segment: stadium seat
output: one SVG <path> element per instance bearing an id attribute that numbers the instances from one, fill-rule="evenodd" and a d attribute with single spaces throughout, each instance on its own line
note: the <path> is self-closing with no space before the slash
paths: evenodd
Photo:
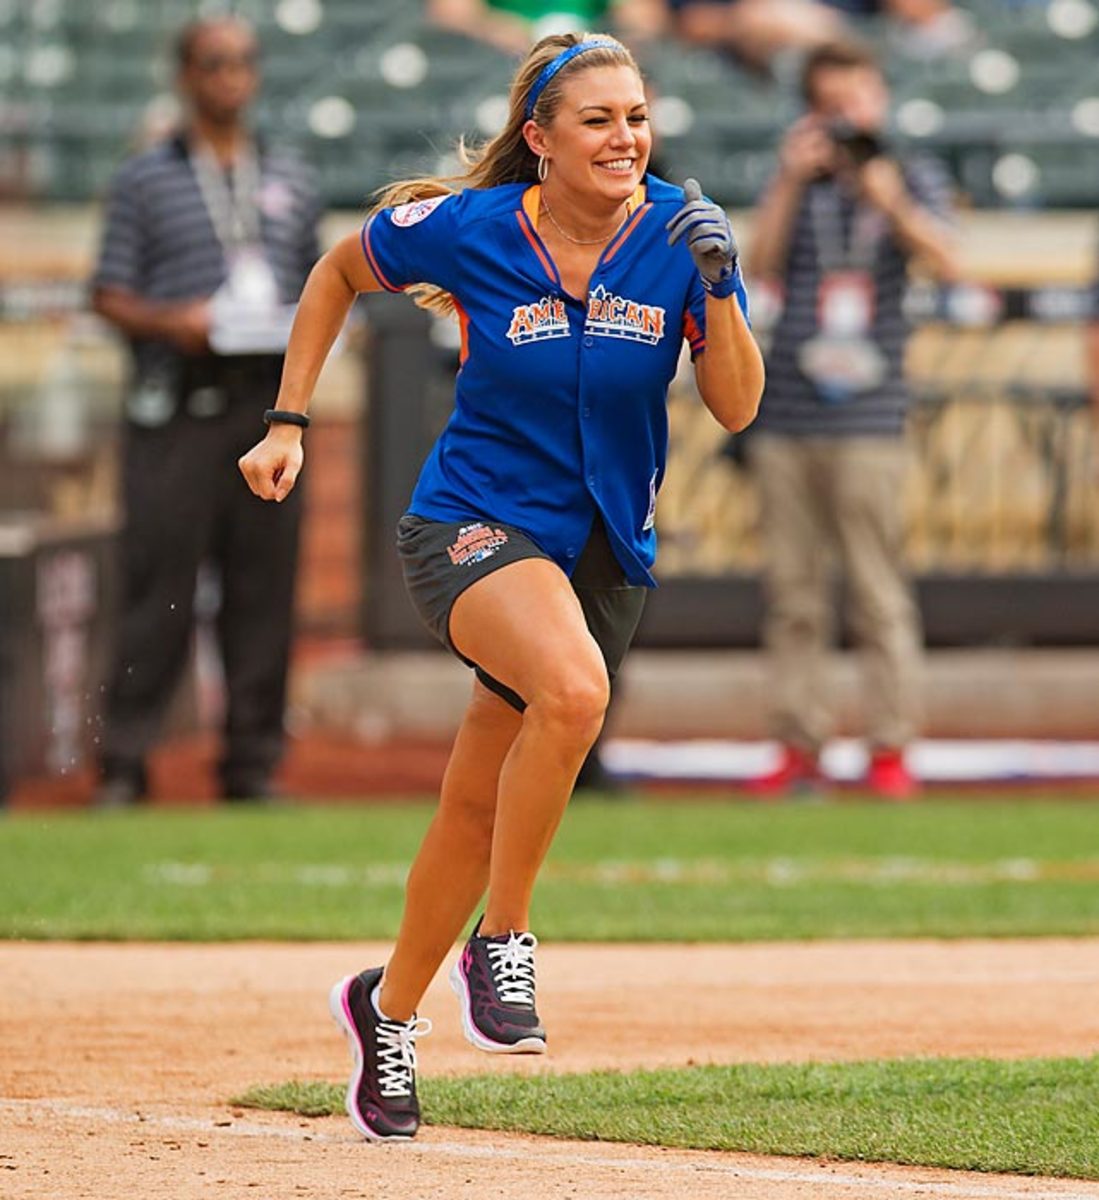
<path id="1" fill-rule="evenodd" d="M 356 202 L 363 192 L 408 168 L 436 170 L 460 134 L 476 140 L 496 132 L 514 61 L 489 45 L 425 24 L 422 3 L 405 0 L 328 0 L 294 5 L 268 0 L 243 0 L 235 7 L 258 26 L 266 77 L 258 112 L 261 125 L 279 139 L 292 141 L 318 166 L 329 203 Z M 869 21 L 864 32 L 882 51 L 898 104 L 897 141 L 930 147 L 944 157 L 976 204 L 1093 206 L 1099 99 L 1099 24 L 1081 23 L 1080 8 L 998 0 L 961 0 L 979 25 L 980 44 L 973 53 L 934 62 L 916 62 L 898 55 L 881 21 Z M 0 4 L 1 152 L 24 144 L 36 165 L 33 184 L 43 199 L 92 199 L 143 123 L 151 99 L 171 93 L 171 35 L 196 12 L 192 0 L 60 0 L 44 5 Z M 774 163 L 774 146 L 801 106 L 793 80 L 764 81 L 713 50 L 659 41 L 642 52 L 657 104 L 660 159 L 672 177 L 698 173 L 715 199 L 730 205 L 752 204 Z"/>

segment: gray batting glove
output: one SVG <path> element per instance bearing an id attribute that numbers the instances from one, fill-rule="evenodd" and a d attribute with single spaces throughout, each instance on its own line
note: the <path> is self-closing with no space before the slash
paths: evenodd
<path id="1" fill-rule="evenodd" d="M 669 235 L 667 241 L 670 246 L 685 235 L 687 246 L 697 266 L 707 292 L 718 298 L 725 298 L 735 291 L 738 281 L 738 246 L 724 209 L 703 196 L 699 183 L 694 179 L 687 179 L 684 184 L 685 204 L 666 225 Z"/>

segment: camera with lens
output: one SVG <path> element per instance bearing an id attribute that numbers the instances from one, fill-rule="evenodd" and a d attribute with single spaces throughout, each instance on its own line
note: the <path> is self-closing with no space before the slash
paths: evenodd
<path id="1" fill-rule="evenodd" d="M 836 146 L 842 149 L 855 166 L 860 167 L 872 159 L 886 153 L 885 143 L 876 133 L 858 128 L 847 120 L 838 119 L 830 122 L 827 127 L 827 133 Z"/>

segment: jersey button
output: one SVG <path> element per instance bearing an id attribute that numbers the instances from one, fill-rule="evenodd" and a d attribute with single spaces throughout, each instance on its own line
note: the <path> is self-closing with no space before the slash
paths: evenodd
<path id="1" fill-rule="evenodd" d="M 594 344 L 594 339 L 589 336 L 585 336 L 583 345 L 587 348 L 591 348 Z"/>
<path id="2" fill-rule="evenodd" d="M 567 548 L 565 553 L 567 558 L 571 559 L 576 557 L 576 552 L 574 548 L 570 547 Z"/>
<path id="3" fill-rule="evenodd" d="M 594 486 L 596 482 L 596 477 L 594 473 L 590 473 L 587 478 L 588 483 L 590 486 Z"/>
<path id="4" fill-rule="evenodd" d="M 591 408 L 586 406 L 583 410 L 583 417 L 591 417 Z"/>

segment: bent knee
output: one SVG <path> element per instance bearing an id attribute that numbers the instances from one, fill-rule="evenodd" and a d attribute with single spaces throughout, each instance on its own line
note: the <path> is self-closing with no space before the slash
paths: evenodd
<path id="1" fill-rule="evenodd" d="M 609 680 L 605 669 L 600 662 L 599 667 L 575 668 L 546 683 L 531 699 L 529 709 L 532 714 L 580 740 L 594 740 L 602 725 L 610 699 Z"/>

